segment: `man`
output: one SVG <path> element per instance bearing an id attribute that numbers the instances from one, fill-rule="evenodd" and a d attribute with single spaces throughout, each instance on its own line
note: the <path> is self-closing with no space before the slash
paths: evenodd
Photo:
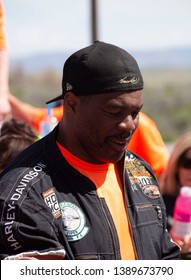
<path id="1" fill-rule="evenodd" d="M 50 134 L 33 144 L 22 153 L 2 175 L 0 183 L 1 234 L 0 238 L 1 258 L 35 258 L 39 259 L 61 257 L 72 260 L 77 259 L 100 259 L 104 260 L 127 259 L 180 259 L 179 248 L 172 242 L 166 229 L 166 216 L 164 204 L 161 197 L 157 181 L 152 170 L 149 165 L 137 156 L 127 150 L 128 143 L 138 124 L 140 111 L 143 105 L 142 93 L 143 81 L 139 68 L 134 58 L 124 50 L 116 46 L 102 42 L 97 42 L 92 45 L 78 51 L 69 57 L 64 65 L 62 87 L 62 94 L 50 102 L 63 99 L 64 113 L 60 123 Z"/>

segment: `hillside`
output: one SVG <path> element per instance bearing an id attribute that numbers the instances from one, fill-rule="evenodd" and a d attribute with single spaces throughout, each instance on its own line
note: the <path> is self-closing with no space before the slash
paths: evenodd
<path id="1" fill-rule="evenodd" d="M 130 52 L 136 59 L 141 69 L 155 69 L 184 68 L 191 68 L 191 47 L 189 48 L 171 49 L 163 50 L 147 51 L 139 52 L 134 51 Z M 35 55 L 24 57 L 10 58 L 11 69 L 14 69 L 21 65 L 25 72 L 36 72 L 43 71 L 47 69 L 50 69 L 58 71 L 62 71 L 63 65 L 65 61 L 68 57 L 74 51 L 66 51 L 68 52 L 48 53 L 40 53 Z"/>

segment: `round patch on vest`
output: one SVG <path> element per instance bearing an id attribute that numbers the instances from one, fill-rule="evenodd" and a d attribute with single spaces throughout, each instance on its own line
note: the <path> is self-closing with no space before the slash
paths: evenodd
<path id="1" fill-rule="evenodd" d="M 62 214 L 62 218 L 64 227 L 64 231 L 68 241 L 70 242 L 79 240 L 83 238 L 89 231 L 89 229 L 86 225 L 86 219 L 84 214 L 80 208 L 76 205 L 70 202 L 67 202 L 65 201 L 60 203 L 60 206 Z"/>
<path id="2" fill-rule="evenodd" d="M 154 199 L 159 198 L 161 195 L 157 186 L 155 185 L 146 185 L 143 187 L 142 188 L 143 193 L 149 197 L 149 198 Z"/>

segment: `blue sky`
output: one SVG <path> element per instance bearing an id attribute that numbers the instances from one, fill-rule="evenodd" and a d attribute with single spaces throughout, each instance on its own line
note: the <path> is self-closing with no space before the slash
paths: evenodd
<path id="1" fill-rule="evenodd" d="M 191 18 L 190 14 L 191 8 L 191 0 L 162 0 L 158 1 L 154 0 L 97 0 L 98 16 L 98 38 L 103 41 L 115 44 L 128 50 L 142 50 L 174 48 L 191 46 Z M 23 56 L 36 53 L 68 50 L 72 52 L 91 43 L 91 30 L 90 9 L 91 0 L 3 0 L 6 14 L 6 27 L 8 38 L 10 56 Z"/>

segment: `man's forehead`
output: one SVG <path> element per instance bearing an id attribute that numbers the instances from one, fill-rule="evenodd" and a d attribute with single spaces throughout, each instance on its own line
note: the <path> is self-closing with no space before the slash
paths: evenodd
<path id="1" fill-rule="evenodd" d="M 95 97 L 99 99 L 97 100 L 109 102 L 123 103 L 127 101 L 128 102 L 130 102 L 130 100 L 142 100 L 142 91 L 138 90 L 140 91 L 126 92 L 116 92 L 101 94 L 99 97 L 98 95 Z"/>
<path id="2" fill-rule="evenodd" d="M 95 96 L 95 100 L 93 97 L 91 103 L 95 106 L 107 107 L 108 108 L 115 107 L 122 108 L 133 107 L 137 110 L 139 110 L 142 108 L 143 104 L 143 101 L 142 94 L 139 90 L 139 92 L 125 93 L 126 92 L 120 93 L 113 93 L 109 94 L 109 93 L 98 96 L 98 95 Z"/>

